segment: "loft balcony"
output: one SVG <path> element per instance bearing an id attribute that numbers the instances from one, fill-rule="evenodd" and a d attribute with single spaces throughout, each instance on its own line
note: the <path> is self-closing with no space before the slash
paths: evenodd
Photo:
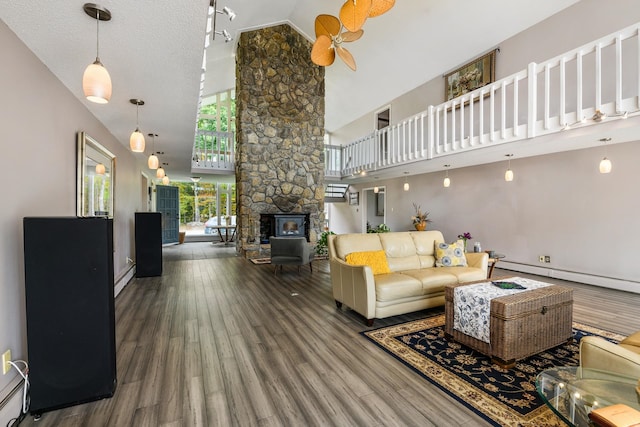
<path id="1" fill-rule="evenodd" d="M 404 172 L 423 173 L 440 170 L 455 157 L 455 168 L 504 160 L 505 153 L 515 153 L 517 158 L 591 147 L 603 143 L 600 139 L 611 138 L 611 144 L 637 140 L 640 132 L 640 43 L 638 35 L 639 23 L 599 39 L 541 63 L 530 63 L 527 68 L 476 90 L 438 105 L 430 105 L 425 110 L 394 125 L 372 133 L 345 145 L 325 145 L 325 177 L 327 181 L 357 182 L 368 173 L 389 177 L 400 177 Z M 233 174 L 235 170 L 235 135 L 231 132 L 197 131 L 192 160 L 192 173 Z"/>

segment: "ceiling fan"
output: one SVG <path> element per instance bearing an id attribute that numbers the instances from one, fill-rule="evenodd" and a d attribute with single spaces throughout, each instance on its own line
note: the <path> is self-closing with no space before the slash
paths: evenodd
<path id="1" fill-rule="evenodd" d="M 392 8 L 396 0 L 346 0 L 340 11 L 340 19 L 331 15 L 323 14 L 316 16 L 315 25 L 316 40 L 314 43 L 311 54 L 312 62 L 320 66 L 331 66 L 335 60 L 336 52 L 349 68 L 356 71 L 356 64 L 352 54 L 341 45 L 345 42 L 352 42 L 361 38 L 364 32 L 362 28 L 367 18 L 380 16 Z M 347 30 L 342 32 L 343 28 Z"/>
<path id="2" fill-rule="evenodd" d="M 343 26 L 338 18 L 331 15 L 327 15 L 323 14 L 316 17 L 315 24 L 316 40 L 312 48 L 311 57 L 312 61 L 317 65 L 324 66 L 330 66 L 335 60 L 336 52 L 349 68 L 355 71 L 356 67 L 355 61 L 352 54 L 341 45 L 345 42 L 352 42 L 359 39 L 365 33 L 362 29 L 355 31 L 347 31 L 341 32 Z"/>

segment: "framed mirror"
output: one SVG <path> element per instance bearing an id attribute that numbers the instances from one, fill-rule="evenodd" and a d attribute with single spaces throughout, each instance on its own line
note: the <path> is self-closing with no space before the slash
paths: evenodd
<path id="1" fill-rule="evenodd" d="M 115 182 L 115 156 L 108 150 L 84 132 L 79 132 L 77 138 L 77 216 L 84 217 L 100 216 L 113 218 L 114 208 Z"/>

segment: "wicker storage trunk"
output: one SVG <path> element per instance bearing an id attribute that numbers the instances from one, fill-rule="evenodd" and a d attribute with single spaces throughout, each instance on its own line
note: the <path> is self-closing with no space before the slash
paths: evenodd
<path id="1" fill-rule="evenodd" d="M 572 323 L 573 293 L 572 289 L 554 285 L 497 298 L 491 300 L 490 315 L 490 344 L 453 329 L 454 309 L 453 295 L 455 287 L 471 285 L 471 283 L 445 286 L 445 334 L 456 341 L 491 357 L 493 362 L 503 366 L 513 366 L 516 360 L 530 356 L 561 344 L 572 338 Z"/>

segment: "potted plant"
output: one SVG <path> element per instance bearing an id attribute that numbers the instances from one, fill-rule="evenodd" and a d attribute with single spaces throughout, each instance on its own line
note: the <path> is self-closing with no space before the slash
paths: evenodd
<path id="1" fill-rule="evenodd" d="M 315 251 L 316 255 L 323 257 L 326 257 L 328 254 L 328 235 L 332 235 L 336 233 L 326 230 L 321 233 L 320 237 L 317 242 L 315 247 Z"/>
<path id="2" fill-rule="evenodd" d="M 421 206 L 413 202 L 413 206 L 415 211 L 415 215 L 411 217 L 414 227 L 419 231 L 424 231 L 428 223 L 432 222 L 432 220 L 428 218 L 430 212 L 422 211 Z"/>

